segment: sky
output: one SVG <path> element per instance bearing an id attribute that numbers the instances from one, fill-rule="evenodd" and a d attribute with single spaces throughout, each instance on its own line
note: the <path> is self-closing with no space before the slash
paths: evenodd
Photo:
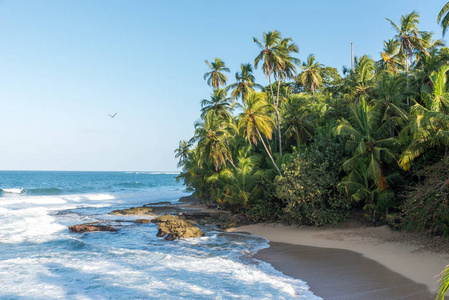
<path id="1" fill-rule="evenodd" d="M 148 171 L 177 171 L 174 152 L 180 140 L 189 140 L 193 135 L 195 121 L 200 117 L 200 100 L 210 97 L 211 90 L 202 77 L 208 70 L 205 61 L 220 57 L 231 70 L 228 83 L 233 82 L 241 63 L 252 63 L 260 50 L 253 41 L 253 37 L 262 38 L 263 32 L 278 29 L 284 37 L 291 37 L 299 48 L 298 58 L 303 62 L 312 52 L 320 63 L 341 70 L 343 66 L 350 66 L 350 43 L 354 42 L 354 56 L 366 54 L 377 60 L 383 47 L 383 41 L 392 38 L 395 33 L 386 17 L 399 24 L 401 16 L 415 10 L 420 14 L 420 30 L 435 32 L 435 38 L 443 38 L 436 17 L 447 0 L 376 0 L 357 0 L 277 1 L 224 1 L 76 0 L 3 0 L 0 6 L 0 170 Z M 267 84 L 262 71 L 255 70 L 256 82 Z M 114 119 L 107 115 L 116 113 Z"/>

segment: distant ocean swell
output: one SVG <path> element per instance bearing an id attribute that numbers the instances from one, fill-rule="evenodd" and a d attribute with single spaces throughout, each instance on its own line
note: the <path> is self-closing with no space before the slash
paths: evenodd
<path id="1" fill-rule="evenodd" d="M 40 195 L 56 195 L 63 194 L 64 190 L 57 188 L 37 188 L 33 189 L 15 188 L 11 188 L 7 189 L 1 189 L 2 194 L 19 194 Z"/>

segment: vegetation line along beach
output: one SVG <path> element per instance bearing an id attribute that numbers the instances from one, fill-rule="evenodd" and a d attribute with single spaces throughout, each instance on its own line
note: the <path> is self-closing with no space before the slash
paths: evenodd
<path id="1" fill-rule="evenodd" d="M 435 38 L 435 34 L 419 27 L 420 16 L 415 10 L 396 18 L 384 20 L 392 26 L 391 33 L 379 47 L 381 51 L 379 57 L 355 56 L 351 68 L 343 67 L 342 75 L 336 68 L 322 65 L 313 53 L 302 63 L 295 57 L 300 48 L 291 37 L 276 30 L 263 32 L 261 36 L 251 38 L 260 51 L 251 64 L 245 62 L 235 74 L 235 83 L 227 85 L 229 69 L 222 58 L 206 61 L 207 71 L 203 77 L 212 90 L 209 98 L 202 100 L 200 118 L 195 124 L 193 137 L 187 141 L 181 141 L 175 153 L 182 171 L 179 177 L 199 200 L 211 206 L 245 215 L 254 222 L 279 222 L 287 224 L 319 226 L 338 225 L 352 219 L 363 225 L 376 226 L 387 225 L 392 231 L 413 232 L 412 239 L 420 234 L 444 244 L 449 233 L 449 92 L 447 80 L 449 65 L 449 50 L 442 40 Z M 444 33 L 449 23 L 449 2 L 434 19 L 441 24 Z M 254 69 L 261 69 L 269 83 L 266 87 L 257 84 L 253 73 Z M 449 285 L 447 269 L 441 283 L 439 298 L 443 297 Z M 429 287 L 443 267 L 423 281 L 411 276 L 416 281 L 426 283 Z M 265 229 L 251 227 L 251 231 L 265 236 Z M 286 238 L 282 242 L 307 244 Z M 278 227 L 279 234 L 291 227 Z"/>

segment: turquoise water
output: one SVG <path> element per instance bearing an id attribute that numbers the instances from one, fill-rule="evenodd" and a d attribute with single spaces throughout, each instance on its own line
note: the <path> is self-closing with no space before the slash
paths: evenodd
<path id="1" fill-rule="evenodd" d="M 169 242 L 156 237 L 157 228 L 156 224 L 137 224 L 127 221 L 135 217 L 125 217 L 118 232 L 97 232 L 81 234 L 70 233 L 66 227 L 76 224 L 117 219 L 107 213 L 113 210 L 162 201 L 176 202 L 182 196 L 188 195 L 182 184 L 175 181 L 176 174 L 164 174 L 148 172 L 42 172 L 0 171 L 0 299 L 7 299 L 292 299 L 318 299 L 309 290 L 304 282 L 285 276 L 266 263 L 254 259 L 247 253 L 268 247 L 267 241 L 263 238 L 238 234 L 223 234 L 214 227 L 201 227 L 206 233 L 206 237 Z"/>

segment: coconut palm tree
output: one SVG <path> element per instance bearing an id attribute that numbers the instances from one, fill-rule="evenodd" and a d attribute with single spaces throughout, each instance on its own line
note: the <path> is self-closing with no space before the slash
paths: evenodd
<path id="1" fill-rule="evenodd" d="M 240 133 L 246 137 L 249 143 L 257 145 L 258 141 L 261 141 L 269 157 L 279 174 L 280 176 L 281 172 L 275 162 L 272 154 L 265 142 L 263 136 L 270 141 L 274 123 L 267 115 L 266 111 L 269 106 L 264 94 L 255 92 L 249 92 L 243 100 L 243 105 L 241 105 L 242 111 L 238 117 L 238 129 Z"/>
<path id="2" fill-rule="evenodd" d="M 389 39 L 391 40 L 384 41 L 384 48 L 381 54 L 382 59 L 376 62 L 378 69 L 384 70 L 393 74 L 398 74 L 399 70 L 403 68 L 403 64 L 401 63 L 403 59 L 400 54 L 399 49 L 400 44 L 398 40 Z"/>
<path id="3" fill-rule="evenodd" d="M 231 99 L 235 100 L 239 97 L 243 99 L 248 92 L 254 90 L 256 87 L 261 89 L 263 87 L 259 84 L 255 83 L 255 78 L 252 72 L 253 72 L 251 64 L 241 64 L 241 72 L 236 72 L 235 74 L 236 82 L 228 86 L 226 90 L 232 90 L 231 95 Z"/>
<path id="4" fill-rule="evenodd" d="M 207 64 L 211 71 L 204 74 L 204 80 L 207 80 L 207 84 L 215 89 L 218 89 L 220 85 L 226 85 L 227 80 L 227 76 L 222 73 L 225 72 L 230 72 L 229 68 L 226 67 L 224 62 L 219 58 L 215 58 L 215 62 L 210 62 L 207 60 L 204 62 Z"/>
<path id="5" fill-rule="evenodd" d="M 443 37 L 445 34 L 446 30 L 449 25 L 449 2 L 447 2 L 443 7 L 439 13 L 438 17 L 437 18 L 437 22 L 438 24 L 439 22 L 443 29 Z"/>
<path id="6" fill-rule="evenodd" d="M 411 113 L 414 117 L 408 126 L 405 127 L 401 134 L 403 140 L 411 139 L 409 146 L 403 152 L 400 160 L 400 164 L 403 169 L 407 170 L 411 167 L 413 160 L 424 152 L 427 148 L 437 146 L 449 146 L 449 90 L 446 83 L 448 79 L 446 75 L 449 70 L 449 65 L 443 65 L 438 72 L 433 72 L 430 77 L 432 83 L 433 89 L 430 94 L 424 93 L 424 106 L 417 102 L 411 109 Z"/>
<path id="7" fill-rule="evenodd" d="M 386 122 L 393 117 L 397 117 L 404 121 L 408 121 L 408 116 L 407 107 L 404 102 L 405 98 L 404 92 L 405 88 L 405 82 L 403 77 L 399 75 L 394 75 L 391 73 L 384 73 L 376 85 L 373 89 L 373 95 L 374 99 L 373 101 L 374 107 L 371 109 L 382 116 L 382 122 Z"/>
<path id="8" fill-rule="evenodd" d="M 373 223 L 375 220 L 376 213 L 381 213 L 385 212 L 387 214 L 388 209 L 392 206 L 392 201 L 394 197 L 394 192 L 378 187 L 372 180 L 372 173 L 370 169 L 370 164 L 369 159 L 364 159 L 359 157 L 354 160 L 356 167 L 345 177 L 342 180 L 338 185 L 339 188 L 344 190 L 345 194 L 349 197 L 350 200 L 357 202 L 364 202 L 364 209 L 370 211 L 373 217 Z M 393 178 L 399 176 L 396 174 L 385 177 L 385 181 L 393 181 Z"/>
<path id="9" fill-rule="evenodd" d="M 250 147 L 246 146 L 241 149 L 238 154 L 238 161 L 237 168 L 233 171 L 229 169 L 225 169 L 219 174 L 219 178 L 224 182 L 224 200 L 232 205 L 238 205 L 244 209 L 245 211 L 251 208 L 251 204 L 263 199 L 263 191 L 261 188 L 261 179 L 264 178 L 264 171 L 258 167 L 260 162 L 259 155 L 255 155 L 252 152 Z"/>
<path id="10" fill-rule="evenodd" d="M 370 178 L 375 182 L 376 186 L 382 190 L 386 190 L 388 185 L 382 165 L 386 163 L 388 164 L 395 163 L 396 159 L 396 154 L 393 149 L 396 142 L 396 137 L 390 137 L 391 128 L 397 123 L 396 116 L 382 123 L 382 115 L 368 106 L 363 96 L 357 106 L 351 106 L 351 118 L 348 120 L 342 119 L 337 127 L 337 133 L 348 138 L 346 145 L 347 150 L 353 155 L 343 165 L 343 169 L 349 173 L 359 167 L 359 162 L 363 160 L 367 161 Z"/>
<path id="11" fill-rule="evenodd" d="M 276 119 L 276 125 L 278 130 L 277 134 L 279 138 L 279 153 L 282 158 L 282 138 L 280 120 L 279 116 L 279 112 L 281 88 L 281 80 L 284 79 L 284 80 L 295 77 L 296 71 L 296 64 L 299 64 L 299 61 L 300 60 L 290 55 L 293 53 L 298 53 L 299 50 L 296 44 L 291 41 L 293 40 L 289 37 L 280 40 L 278 46 L 275 50 L 276 50 L 278 55 L 281 59 L 275 63 L 274 74 L 277 78 L 278 82 L 277 90 L 276 99 L 273 99 Z"/>
<path id="12" fill-rule="evenodd" d="M 302 67 L 303 71 L 301 75 L 300 74 L 301 82 L 302 84 L 310 89 L 312 93 L 313 99 L 314 103 L 315 101 L 315 90 L 319 87 L 322 82 L 322 79 L 320 74 L 320 70 L 323 65 L 321 64 L 317 61 L 315 61 L 315 56 L 312 54 L 310 54 L 307 60 L 307 63 L 303 63 Z"/>
<path id="13" fill-rule="evenodd" d="M 218 88 L 218 89 L 213 90 L 210 100 L 208 99 L 203 99 L 201 103 L 202 108 L 201 110 L 202 112 L 201 117 L 204 118 L 210 111 L 216 116 L 218 116 L 224 119 L 228 119 L 232 117 L 230 113 L 231 105 L 230 100 L 226 94 L 226 90 Z"/>
<path id="14" fill-rule="evenodd" d="M 185 164 L 189 156 L 190 148 L 192 145 L 189 141 L 181 140 L 177 149 L 175 149 L 175 158 L 179 158 L 179 161 L 177 165 L 178 167 L 185 166 Z"/>
<path id="15" fill-rule="evenodd" d="M 438 279 L 439 287 L 439 292 L 436 298 L 436 300 L 444 300 L 445 296 L 445 295 L 449 289 L 449 265 L 445 267 L 445 268 L 442 272 L 440 276 L 441 276 L 439 280 Z M 447 6 L 449 3 L 445 5 Z"/>
<path id="16" fill-rule="evenodd" d="M 275 99 L 271 78 L 271 76 L 276 73 L 276 70 L 284 68 L 285 63 L 282 55 L 283 53 L 280 48 L 281 36 L 280 32 L 274 30 L 267 33 L 263 32 L 263 43 L 254 37 L 253 40 L 262 50 L 255 59 L 254 64 L 255 68 L 257 68 L 259 63 L 262 61 L 262 70 L 264 71 L 265 77 L 268 77 L 272 100 L 276 118 L 276 125 L 278 129 L 278 133 L 280 132 L 280 127 L 278 107 L 276 104 L 276 97 Z M 280 153 L 282 153 L 282 145 L 281 138 L 280 134 L 278 134 L 279 144 Z"/>
<path id="17" fill-rule="evenodd" d="M 406 69 L 407 75 L 409 72 L 409 67 L 412 63 L 413 55 L 416 49 L 421 51 L 426 52 L 427 45 L 426 40 L 422 38 L 423 32 L 418 30 L 419 19 L 419 15 L 415 10 L 407 15 L 401 17 L 401 22 L 399 26 L 389 19 L 387 19 L 391 24 L 397 33 L 394 37 L 400 44 L 399 48 L 401 53 L 405 56 Z"/>
<path id="18" fill-rule="evenodd" d="M 211 161 L 217 171 L 221 170 L 222 166 L 226 164 L 226 160 L 235 168 L 229 147 L 229 139 L 232 135 L 232 129 L 227 121 L 221 117 L 215 115 L 213 111 L 209 111 L 205 116 L 202 122 L 197 123 L 195 126 L 195 132 L 193 140 L 198 142 L 197 146 L 197 150 L 199 153 L 199 161 Z"/>
<path id="19" fill-rule="evenodd" d="M 274 94 L 272 86 L 271 77 L 274 71 L 275 65 L 282 64 L 282 60 L 278 53 L 278 46 L 281 39 L 281 35 L 279 31 L 274 30 L 267 33 L 263 32 L 263 39 L 261 43 L 257 38 L 253 37 L 253 41 L 261 48 L 261 51 L 255 59 L 254 64 L 256 70 L 260 62 L 262 62 L 262 69 L 266 77 L 268 78 L 271 92 L 272 99 L 274 99 Z"/>
<path id="20" fill-rule="evenodd" d="M 314 121 L 315 117 L 306 104 L 306 100 L 300 96 L 296 95 L 291 95 L 282 103 L 281 110 L 281 114 L 283 121 L 283 131 L 285 138 L 286 136 L 287 141 L 292 140 L 296 141 L 296 147 L 306 143 L 313 137 L 315 130 L 315 126 Z"/>
<path id="21" fill-rule="evenodd" d="M 343 73 L 348 75 L 344 78 L 343 91 L 346 98 L 352 99 L 356 105 L 362 96 L 365 97 L 371 90 L 374 84 L 375 72 L 374 61 L 364 54 L 360 59 L 356 57 L 355 59 L 355 66 L 354 70 L 350 69 L 343 68 Z"/>
<path id="22" fill-rule="evenodd" d="M 427 49 L 427 41 L 421 37 L 424 32 L 418 31 L 419 17 L 418 12 L 414 11 L 406 15 L 401 17 L 401 22 L 399 26 L 389 19 L 387 19 L 391 24 L 396 31 L 397 34 L 394 37 L 400 44 L 399 48 L 400 52 L 405 58 L 407 84 L 408 89 L 408 82 L 409 66 L 412 64 L 412 60 L 416 49 L 417 50 L 422 51 L 428 55 Z M 407 98 L 407 104 L 409 104 L 409 98 Z"/>

